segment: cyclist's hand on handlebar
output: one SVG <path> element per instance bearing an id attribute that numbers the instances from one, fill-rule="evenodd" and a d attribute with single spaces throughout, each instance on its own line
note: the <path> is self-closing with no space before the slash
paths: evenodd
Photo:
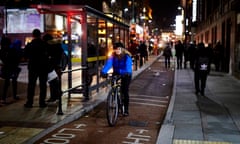
<path id="1" fill-rule="evenodd" d="M 104 78 L 107 78 L 108 74 L 106 73 L 101 73 L 100 76 Z"/>

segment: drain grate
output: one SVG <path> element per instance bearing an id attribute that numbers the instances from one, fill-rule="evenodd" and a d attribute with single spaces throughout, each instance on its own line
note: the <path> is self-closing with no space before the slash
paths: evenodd
<path id="1" fill-rule="evenodd" d="M 190 140 L 181 140 L 175 139 L 173 142 L 173 144 L 231 144 L 233 143 L 225 142 L 218 142 L 214 141 L 216 142 L 212 141 L 211 142 L 209 141 L 204 141 Z"/>
<path id="2" fill-rule="evenodd" d="M 146 127 L 148 123 L 148 122 L 134 121 L 129 121 L 128 125 L 136 127 Z"/>

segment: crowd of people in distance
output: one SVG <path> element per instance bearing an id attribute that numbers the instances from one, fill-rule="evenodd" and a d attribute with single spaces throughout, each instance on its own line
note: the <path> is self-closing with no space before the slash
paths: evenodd
<path id="1" fill-rule="evenodd" d="M 224 58 L 223 54 L 224 48 L 222 44 L 218 41 L 214 47 L 211 43 L 210 43 L 206 45 L 200 41 L 197 45 L 195 41 L 188 43 L 190 44 L 185 44 L 178 40 L 175 44 L 175 45 L 171 42 L 167 43 L 163 51 L 163 55 L 165 58 L 165 68 L 168 69 L 172 66 L 171 65 L 170 61 L 173 56 L 175 56 L 176 62 L 176 68 L 179 69 L 187 68 L 189 62 L 189 68 L 193 70 L 194 72 L 194 78 L 196 94 L 200 94 L 205 97 L 205 90 L 207 78 L 208 74 L 209 74 L 212 67 L 212 63 L 215 67 L 215 71 L 222 71 L 223 69 L 223 64 Z M 173 55 L 173 50 L 175 51 L 174 54 L 176 55 Z"/>

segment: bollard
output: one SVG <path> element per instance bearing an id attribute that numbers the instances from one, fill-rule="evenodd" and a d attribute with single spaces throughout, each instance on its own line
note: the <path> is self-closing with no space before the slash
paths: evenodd
<path id="1" fill-rule="evenodd" d="M 61 74 L 59 77 L 60 93 L 58 105 L 58 110 L 57 115 L 63 115 L 62 106 L 62 96 L 63 94 L 62 89 L 62 85 Z"/>

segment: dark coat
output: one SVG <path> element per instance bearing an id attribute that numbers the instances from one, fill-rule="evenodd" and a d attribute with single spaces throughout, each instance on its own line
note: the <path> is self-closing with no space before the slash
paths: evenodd
<path id="1" fill-rule="evenodd" d="M 30 43 L 26 45 L 25 50 L 25 56 L 28 60 L 28 69 L 31 70 L 40 72 L 44 72 L 45 73 L 49 71 L 48 66 L 49 61 L 48 60 L 47 44 L 42 39 L 38 38 L 34 39 L 30 42 Z"/>
<path id="2" fill-rule="evenodd" d="M 19 40 L 15 40 L 12 45 L 7 48 L 3 49 L 2 48 L 1 55 L 1 59 L 3 63 L 2 72 L 2 77 L 5 78 L 13 78 L 13 77 L 17 78 L 19 73 L 21 69 L 18 67 L 22 56 L 21 49 L 21 41 Z"/>
<path id="3" fill-rule="evenodd" d="M 208 60 L 207 69 L 206 73 L 207 72 L 208 73 L 210 72 L 211 64 L 213 56 L 213 50 L 209 47 L 205 48 L 204 44 L 203 43 L 199 43 L 201 44 L 198 44 L 195 54 L 195 63 L 194 70 L 196 71 L 200 71 L 199 66 L 200 68 L 201 62 L 199 61 L 204 58 Z"/>

